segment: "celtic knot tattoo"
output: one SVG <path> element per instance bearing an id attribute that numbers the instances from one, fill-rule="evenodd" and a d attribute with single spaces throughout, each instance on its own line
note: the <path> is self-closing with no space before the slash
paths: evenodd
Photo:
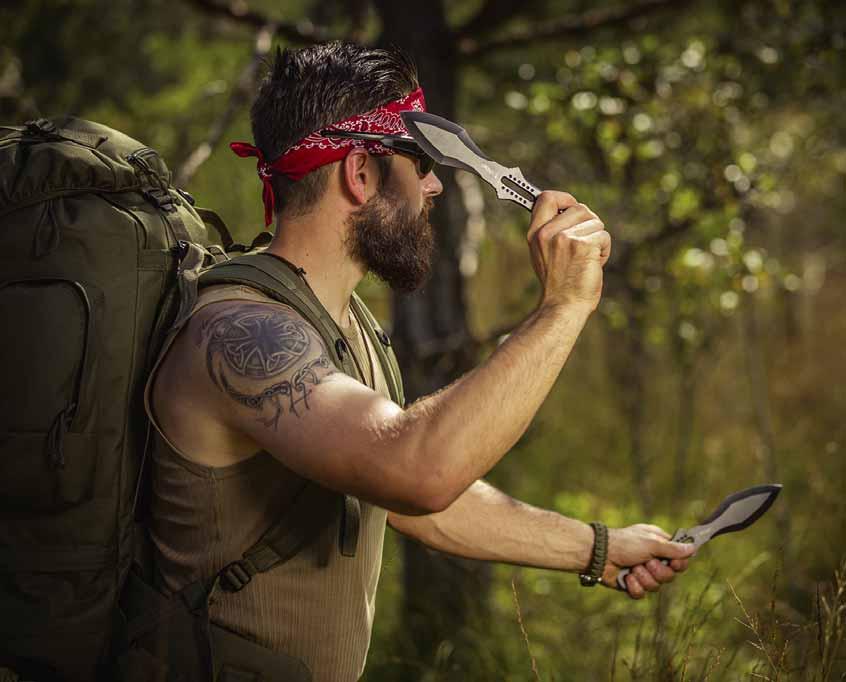
<path id="1" fill-rule="evenodd" d="M 259 417 L 259 421 L 266 426 L 276 429 L 281 415 L 286 412 L 299 416 L 298 408 L 309 409 L 310 386 L 315 386 L 335 368 L 329 358 L 323 355 L 299 367 L 290 378 L 280 379 L 253 393 L 236 388 L 229 376 L 241 377 L 250 383 L 270 380 L 292 370 L 312 349 L 312 343 L 304 322 L 293 319 L 284 311 L 266 306 L 240 304 L 204 322 L 201 327 L 200 344 L 207 340 L 206 361 L 208 374 L 216 386 L 237 402 L 260 413 L 270 406 L 272 413 L 268 418 Z"/>
<path id="2" fill-rule="evenodd" d="M 216 353 L 222 354 L 228 366 L 241 376 L 260 379 L 270 377 L 285 371 L 304 354 L 310 342 L 303 326 L 281 312 L 264 308 L 256 310 L 221 315 L 203 324 L 203 329 L 209 338 L 207 357 L 209 363 Z"/>

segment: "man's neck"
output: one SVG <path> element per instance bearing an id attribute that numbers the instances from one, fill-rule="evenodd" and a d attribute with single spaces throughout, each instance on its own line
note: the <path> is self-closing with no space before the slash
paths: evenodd
<path id="1" fill-rule="evenodd" d="M 336 323 L 347 328 L 350 319 L 349 306 L 351 295 L 366 272 L 361 265 L 350 259 L 344 241 L 346 230 L 343 219 L 339 220 L 338 212 L 329 210 L 311 213 L 295 219 L 280 221 L 277 225 L 276 233 L 268 248 L 269 252 L 284 258 L 305 271 L 305 277 L 319 300 Z"/>

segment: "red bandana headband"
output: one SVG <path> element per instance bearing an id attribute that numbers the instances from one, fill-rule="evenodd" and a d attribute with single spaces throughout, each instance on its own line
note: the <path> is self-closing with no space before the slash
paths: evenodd
<path id="1" fill-rule="evenodd" d="M 294 181 L 299 180 L 308 173 L 324 165 L 345 158 L 352 147 L 364 147 L 373 155 L 389 155 L 396 152 L 377 142 L 346 138 L 328 138 L 315 131 L 294 145 L 272 162 L 267 162 L 261 150 L 250 144 L 242 142 L 232 142 L 229 147 L 240 157 L 258 157 L 257 170 L 263 184 L 262 197 L 265 209 L 265 226 L 272 222 L 275 206 L 271 178 L 275 174 L 283 175 Z M 413 110 L 426 111 L 423 90 L 419 88 L 404 97 L 361 115 L 357 115 L 323 128 L 330 128 L 348 131 L 408 136 L 408 132 L 398 112 Z"/>

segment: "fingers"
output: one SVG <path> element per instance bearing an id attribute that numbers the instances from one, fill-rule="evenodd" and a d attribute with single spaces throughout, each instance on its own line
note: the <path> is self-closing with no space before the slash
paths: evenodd
<path id="1" fill-rule="evenodd" d="M 668 565 L 661 561 L 656 559 L 652 559 L 645 564 L 645 568 L 653 579 L 658 583 L 663 584 L 668 583 L 673 581 L 675 577 L 675 571 Z"/>
<path id="2" fill-rule="evenodd" d="M 585 205 L 578 203 L 572 195 L 560 192 L 543 192 L 538 199 L 533 210 L 533 217 L 527 235 L 527 241 L 531 242 L 539 232 L 548 227 L 553 234 L 593 219 L 598 220 L 598 216 Z M 547 194 L 556 196 L 546 197 Z"/>
<path id="3" fill-rule="evenodd" d="M 641 599 L 649 592 L 657 592 L 663 584 L 673 582 L 676 571 L 672 566 L 665 565 L 657 559 L 653 559 L 644 564 L 633 567 L 625 579 L 627 590 L 630 597 L 634 599 Z M 686 560 L 683 565 L 686 569 Z"/>
<path id="4" fill-rule="evenodd" d="M 542 226 L 557 215 L 561 210 L 565 210 L 578 203 L 574 197 L 569 193 L 557 191 L 543 191 L 536 200 L 532 212 L 532 225 Z"/>
<path id="5" fill-rule="evenodd" d="M 533 221 L 526 238 L 530 243 L 536 239 L 543 253 L 547 253 L 552 242 L 557 239 L 582 241 L 596 248 L 600 263 L 603 267 L 611 255 L 611 236 L 605 229 L 604 224 L 592 210 L 584 204 L 572 203 L 562 214 L 557 214 L 545 224 Z M 572 195 L 566 195 L 568 204 L 572 198 Z"/>
<path id="6" fill-rule="evenodd" d="M 669 565 L 674 571 L 678 573 L 687 570 L 689 563 L 687 559 L 673 559 Z"/>
<path id="7" fill-rule="evenodd" d="M 599 218 L 594 218 L 586 221 L 566 230 L 565 234 L 569 238 L 580 238 L 598 246 L 601 263 L 604 266 L 611 254 L 611 246 L 612 242 L 610 234 L 604 228 L 604 224 Z"/>
<path id="8" fill-rule="evenodd" d="M 637 579 L 633 572 L 627 575 L 625 579 L 627 591 L 628 594 L 631 598 L 636 600 L 641 599 L 645 596 L 646 592 Z"/>
<path id="9" fill-rule="evenodd" d="M 599 245 L 600 261 L 603 267 L 611 255 L 611 236 L 607 231 L 603 230 L 595 233 L 590 237 Z"/>
<path id="10" fill-rule="evenodd" d="M 660 588 L 660 584 L 647 569 L 644 565 L 639 565 L 632 568 L 632 574 L 634 574 L 641 586 L 646 590 L 652 592 L 656 592 Z"/>
<path id="11" fill-rule="evenodd" d="M 553 220 L 535 231 L 535 238 L 544 253 L 548 253 L 551 245 L 557 240 L 581 242 L 596 249 L 603 264 L 610 255 L 611 245 L 611 236 L 604 228 L 602 221 L 597 218 L 588 218 L 592 214 L 587 211 L 567 217 L 566 221 Z M 587 219 L 579 223 L 581 218 Z"/>
<path id="12" fill-rule="evenodd" d="M 597 218 L 593 218 L 577 224 L 567 230 L 567 234 L 572 237 L 587 237 L 592 234 L 604 230 L 604 225 L 601 220 Z M 555 224 L 554 220 L 551 224 Z"/>
<path id="13" fill-rule="evenodd" d="M 583 213 L 571 215 L 565 218 L 566 214 L 562 214 L 561 219 L 555 219 L 536 229 L 530 230 L 529 241 L 536 240 L 542 251 L 547 252 L 550 243 L 557 238 L 561 237 L 570 238 L 586 238 L 604 228 L 600 220 L 591 218 Z"/>
<path id="14" fill-rule="evenodd" d="M 597 229 L 605 229 L 599 218 L 588 206 L 579 203 L 575 203 L 565 210 L 563 213 L 557 214 L 545 223 L 540 229 L 553 226 L 553 232 L 558 232 L 578 226 L 590 221 L 599 221 L 600 225 L 596 228 L 587 232 L 597 231 Z"/>

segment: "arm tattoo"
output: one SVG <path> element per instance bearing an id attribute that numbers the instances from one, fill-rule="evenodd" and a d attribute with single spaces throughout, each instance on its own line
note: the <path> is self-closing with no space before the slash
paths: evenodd
<path id="1" fill-rule="evenodd" d="M 282 311 L 260 306 L 241 306 L 223 313 L 203 323 L 202 328 L 203 336 L 209 339 L 207 350 L 207 365 L 211 378 L 220 386 L 213 372 L 213 358 L 219 354 L 224 359 L 228 368 L 240 376 L 258 379 L 268 378 L 283 372 L 303 356 L 309 348 L 309 339 L 304 324 L 296 321 Z"/>
<path id="2" fill-rule="evenodd" d="M 317 370 L 327 370 L 330 374 L 335 367 L 325 354 L 299 367 L 290 379 L 277 380 L 255 393 L 241 391 L 233 386 L 226 374 L 254 381 L 267 381 L 293 368 L 305 357 L 313 353 L 313 344 L 305 322 L 293 318 L 283 310 L 261 305 L 239 304 L 204 322 L 201 326 L 199 344 L 208 339 L 206 351 L 206 363 L 208 374 L 216 386 L 241 405 L 260 412 L 269 406 L 274 412 L 269 418 L 259 417 L 259 421 L 267 427 L 277 428 L 280 416 L 286 411 L 299 417 L 298 406 L 310 409 L 308 398 L 312 390 L 308 385 L 315 386 L 328 374 Z"/>
<path id="3" fill-rule="evenodd" d="M 287 398 L 287 405 L 289 413 L 299 416 L 296 408 L 299 403 L 309 410 L 308 397 L 311 391 L 306 384 L 316 385 L 320 383 L 320 379 L 315 370 L 319 368 L 331 370 L 332 366 L 328 358 L 324 355 L 300 368 L 291 380 L 284 380 L 273 384 L 256 394 L 242 393 L 231 386 L 224 375 L 220 375 L 224 391 L 233 399 L 251 409 L 262 410 L 266 403 L 271 403 L 275 413 L 269 418 L 265 419 L 260 417 L 259 421 L 268 427 L 277 429 L 279 418 L 284 411 L 285 405 L 282 398 Z"/>

